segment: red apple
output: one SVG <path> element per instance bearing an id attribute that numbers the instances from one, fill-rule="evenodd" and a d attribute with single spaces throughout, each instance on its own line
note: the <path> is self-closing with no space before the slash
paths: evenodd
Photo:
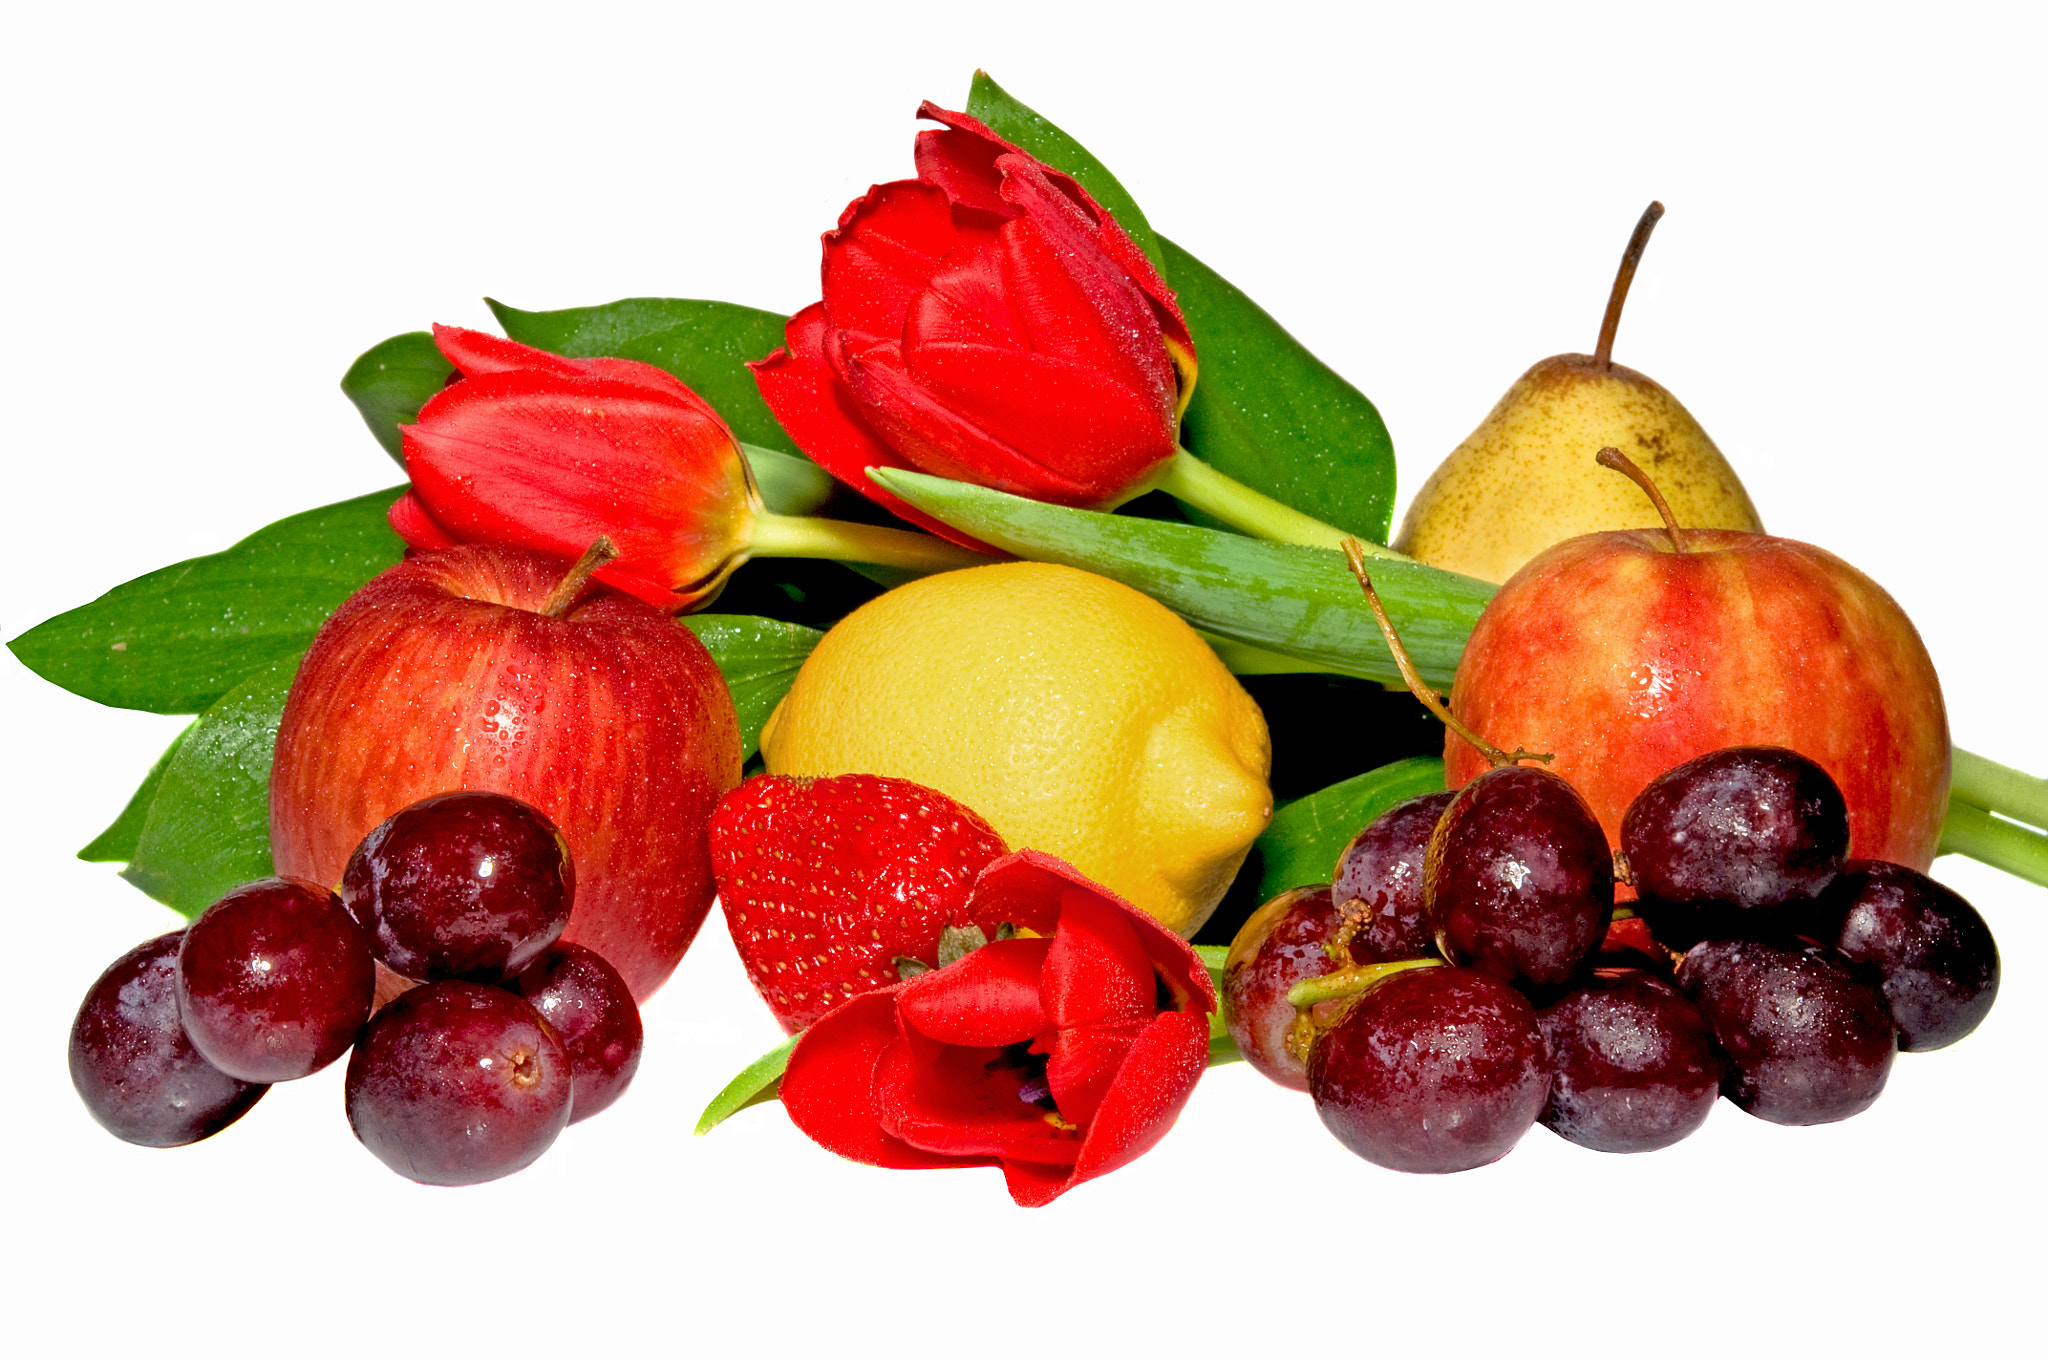
<path id="1" fill-rule="evenodd" d="M 643 1003 L 668 977 L 695 936 L 714 896 L 706 828 L 713 805 L 740 781 L 740 740 L 730 695 L 711 657 L 693 634 L 650 605 L 604 587 L 587 587 L 559 617 L 541 611 L 569 568 L 557 559 L 503 546 L 477 545 L 419 554 L 376 577 L 342 605 L 320 630 L 302 663 L 283 711 L 271 781 L 271 840 L 277 872 L 335 885 L 358 841 L 391 814 L 425 796 L 458 789 L 497 790 L 524 799 L 556 821 L 573 853 L 577 893 L 565 938 L 603 954 Z"/>
<path id="2" fill-rule="evenodd" d="M 1834 554 L 1800 542 L 1745 532 L 1686 529 L 1681 552 L 1664 530 L 1615 531 L 1572 538 L 1540 554 L 1506 582 L 1477 622 L 1456 673 L 1450 708 L 1480 735 L 1501 747 L 1556 754 L 1550 767 L 1584 794 L 1613 844 L 1628 805 L 1648 782 L 1685 759 L 1732 745 L 1780 745 L 1801 752 L 1824 767 L 1841 787 L 1849 808 L 1852 854 L 1925 870 L 1934 857 L 1950 784 L 1950 743 L 1943 700 L 1931 660 L 1907 616 L 1877 584 Z M 1449 733 L 1446 744 L 1446 781 L 1455 789 L 1488 767 L 1471 745 Z"/>

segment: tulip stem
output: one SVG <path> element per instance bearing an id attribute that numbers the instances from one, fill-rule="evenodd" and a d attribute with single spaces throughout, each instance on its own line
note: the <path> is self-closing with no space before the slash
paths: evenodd
<path id="1" fill-rule="evenodd" d="M 989 563 L 997 559 L 926 533 L 867 524 L 803 516 L 788 516 L 763 512 L 756 517 L 751 538 L 751 556 L 759 557 L 818 558 L 857 562 L 930 573 Z"/>
<path id="2" fill-rule="evenodd" d="M 1338 550 L 1345 539 L 1354 536 L 1296 510 L 1221 473 L 1186 450 L 1180 449 L 1142 490 L 1160 490 L 1249 535 L 1271 541 Z M 1363 544 L 1367 555 L 1407 560 L 1405 556 L 1379 544 Z"/>

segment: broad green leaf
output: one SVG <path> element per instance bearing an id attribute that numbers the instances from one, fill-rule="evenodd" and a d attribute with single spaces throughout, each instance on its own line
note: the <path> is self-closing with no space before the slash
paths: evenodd
<path id="1" fill-rule="evenodd" d="M 1110 577 L 1152 596 L 1204 631 L 1316 663 L 1321 669 L 1393 683 L 1402 678 L 1343 555 L 1335 551 L 1266 542 L 1197 526 L 1059 507 L 972 485 L 896 469 L 871 469 L 869 475 L 921 509 L 995 546 L 1030 559 L 1063 563 Z M 1487 583 L 1400 559 L 1373 559 L 1371 577 L 1425 683 L 1447 689 L 1467 636 L 1495 587 Z"/>
<path id="2" fill-rule="evenodd" d="M 403 333 L 382 341 L 359 357 L 344 376 L 340 385 L 374 435 L 392 458 L 403 466 L 399 425 L 413 423 L 423 403 L 443 388 L 455 370 L 437 349 L 429 332 Z"/>
<path id="3" fill-rule="evenodd" d="M 134 858 L 136 845 L 150 806 L 170 764 L 192 727 L 189 723 L 177 736 L 148 773 L 115 821 L 77 854 L 80 860 L 97 863 L 126 863 Z"/>
<path id="4" fill-rule="evenodd" d="M 1169 276 L 1159 240 L 1133 198 L 1102 163 L 1069 134 L 1001 88 L 985 71 L 974 73 L 966 112 L 1008 141 L 1076 180 L 1098 204 L 1110 213 L 1162 274 Z"/>
<path id="5" fill-rule="evenodd" d="M 819 630 L 767 618 L 742 615 L 703 614 L 682 617 L 681 621 L 704 643 L 725 678 L 739 716 L 744 759 L 756 749 L 762 725 L 789 688 L 803 662 L 824 634 Z"/>
<path id="6" fill-rule="evenodd" d="M 639 360 L 670 372 L 714 408 L 741 441 L 792 454 L 800 452 L 769 411 L 744 363 L 764 357 L 783 343 L 784 316 L 754 308 L 708 300 L 633 298 L 595 306 L 530 313 L 486 299 L 510 339 L 570 357 L 612 356 Z"/>
<path id="7" fill-rule="evenodd" d="M 175 564 L 116 587 L 91 603 L 51 618 L 8 644 L 24 665 L 54 684 L 103 704 L 169 714 L 201 712 L 257 670 L 304 650 L 319 627 L 343 600 L 379 572 L 400 560 L 403 544 L 386 524 L 386 510 L 402 488 L 393 488 L 289 517 L 256 532 L 225 551 Z"/>
<path id="8" fill-rule="evenodd" d="M 703 1112 L 693 1132 L 701 1137 L 741 1109 L 777 1098 L 780 1081 L 799 1036 L 792 1036 L 751 1063 L 717 1094 Z"/>
<path id="9" fill-rule="evenodd" d="M 300 658 L 295 654 L 265 666 L 200 715 L 179 741 L 151 800 L 131 860 L 122 875 L 153 898 L 192 919 L 232 888 L 270 875 L 268 779 L 281 713 Z"/>
<path id="10" fill-rule="evenodd" d="M 1255 843 L 1253 852 L 1259 875 L 1258 900 L 1264 901 L 1289 888 L 1331 882 L 1339 855 L 1356 833 L 1387 809 L 1408 798 L 1444 789 L 1443 763 L 1440 758 L 1419 757 L 1398 761 L 1343 781 L 1276 808 L 1270 825 Z"/>
<path id="11" fill-rule="evenodd" d="M 1391 439 L 1375 406 L 1359 391 L 1315 357 L 1241 291 L 1171 241 L 1161 237 L 1169 278 L 1189 326 L 1197 354 L 1198 377 L 1182 428 L 1182 445 L 1218 470 L 1302 512 L 1375 543 L 1387 542 L 1397 475 Z"/>

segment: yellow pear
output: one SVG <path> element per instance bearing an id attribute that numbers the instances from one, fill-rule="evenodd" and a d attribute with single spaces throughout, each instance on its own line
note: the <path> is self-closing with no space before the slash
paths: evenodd
<path id="1" fill-rule="evenodd" d="M 1692 527 L 1763 531 L 1757 512 L 1731 466 L 1698 422 L 1670 392 L 1646 375 L 1612 362 L 1611 354 L 1622 306 L 1644 247 L 1664 207 L 1654 201 L 1639 220 L 1614 281 L 1595 354 L 1560 354 L 1540 361 L 1521 376 L 1473 433 L 1454 450 L 1419 489 L 1391 546 L 1433 566 L 1502 583 L 1538 552 L 1565 538 L 1607 529 L 1659 527 L 1662 522 L 1634 484 L 1595 462 L 1599 449 L 1613 445 L 1646 469 L 1662 489 L 1679 521 Z"/>

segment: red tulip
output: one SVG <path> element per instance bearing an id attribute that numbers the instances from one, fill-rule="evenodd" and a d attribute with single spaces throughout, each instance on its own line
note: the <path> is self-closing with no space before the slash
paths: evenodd
<path id="1" fill-rule="evenodd" d="M 1176 454 L 1179 417 L 1194 384 L 1194 350 L 1172 292 L 1130 236 L 1078 184 L 966 116 L 925 103 L 918 113 L 946 126 L 917 134 L 918 178 L 879 185 L 850 205 L 824 241 L 823 300 L 790 318 L 784 347 L 752 366 L 769 407 L 808 455 L 851 486 L 937 532 L 971 543 L 867 480 L 868 466 L 910 468 L 1067 505 L 1115 504 Z"/>
<path id="2" fill-rule="evenodd" d="M 822 1146 L 854 1161 L 897 1168 L 1001 1165 L 1014 1201 L 1033 1207 L 1129 1162 L 1156 1144 L 1183 1108 L 1206 1064 L 1209 1020 L 1217 1002 L 1208 974 L 1191 947 L 1163 926 L 1051 856 L 1027 849 L 994 861 L 979 875 L 969 907 L 977 918 L 1005 920 L 1030 934 L 988 943 L 948 966 L 842 1003 L 802 1033 L 782 1079 L 781 1098 L 797 1127 Z"/>
<path id="3" fill-rule="evenodd" d="M 729 428 L 707 404 L 673 376 L 648 364 L 616 358 L 570 359 L 473 330 L 436 326 L 434 340 L 462 377 L 423 405 L 416 424 L 403 427 L 403 454 L 414 486 L 391 510 L 391 525 L 413 547 L 443 547 L 466 542 L 505 542 L 573 559 L 601 535 L 609 536 L 621 555 L 596 573 L 598 580 L 672 611 L 714 593 L 746 555 L 750 528 L 761 506 L 745 459 Z"/>

